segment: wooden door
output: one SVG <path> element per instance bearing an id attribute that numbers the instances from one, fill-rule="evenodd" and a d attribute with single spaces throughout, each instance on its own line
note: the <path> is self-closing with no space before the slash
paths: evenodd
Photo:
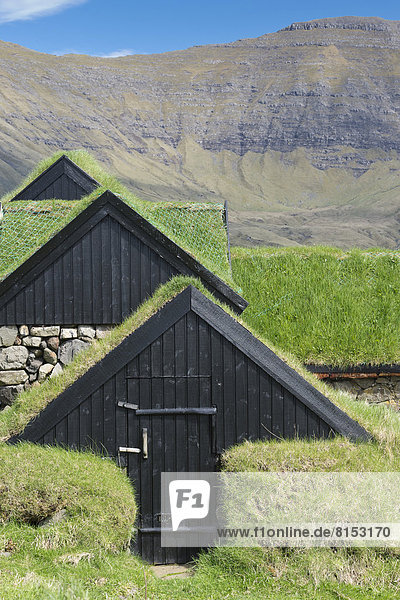
<path id="1" fill-rule="evenodd" d="M 139 517 L 137 523 L 139 533 L 134 548 L 146 560 L 153 563 L 183 563 L 189 561 L 196 552 L 195 548 L 161 548 L 161 472 L 190 472 L 215 471 L 217 461 L 217 450 L 216 429 L 217 410 L 212 405 L 210 376 L 183 376 L 179 377 L 161 376 L 159 377 L 130 377 L 128 383 L 128 409 L 130 413 L 128 431 L 128 447 L 137 451 L 126 453 L 128 474 L 134 485 L 139 506 Z"/>

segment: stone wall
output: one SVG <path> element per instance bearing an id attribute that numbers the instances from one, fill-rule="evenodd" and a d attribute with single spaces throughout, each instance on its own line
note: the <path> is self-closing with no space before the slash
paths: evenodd
<path id="1" fill-rule="evenodd" d="M 11 404 L 19 392 L 30 387 L 37 386 L 48 377 L 53 377 L 60 373 L 66 365 L 70 363 L 76 354 L 88 346 L 94 339 L 103 337 L 110 330 L 111 326 L 87 326 L 72 325 L 64 326 L 30 326 L 23 325 L 19 327 L 14 326 L 0 327 L 0 410 Z"/>
<path id="2" fill-rule="evenodd" d="M 400 376 L 396 375 L 388 375 L 378 376 L 359 377 L 355 378 L 351 377 L 346 378 L 324 379 L 325 382 L 333 386 L 334 388 L 348 392 L 356 396 L 357 399 L 364 400 L 374 404 L 383 403 L 390 405 L 400 410 Z"/>

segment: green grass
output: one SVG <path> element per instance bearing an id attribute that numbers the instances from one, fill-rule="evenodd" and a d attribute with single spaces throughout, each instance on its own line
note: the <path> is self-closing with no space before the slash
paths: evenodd
<path id="1" fill-rule="evenodd" d="M 195 564 L 192 578 L 182 580 L 156 579 L 140 558 L 129 554 L 126 550 L 136 512 L 133 490 L 123 471 L 112 462 L 89 452 L 80 452 L 24 443 L 17 446 L 0 445 L 0 598 L 10 600 L 119 600 L 123 599 L 182 600 L 227 600 L 277 598 L 321 599 L 398 598 L 399 568 L 398 550 L 362 549 L 299 549 L 218 548 L 202 552 Z M 61 509 L 66 509 L 66 518 L 58 523 L 40 528 L 37 523 Z"/>
<path id="2" fill-rule="evenodd" d="M 319 599 L 398 598 L 399 568 L 398 550 L 362 549 L 307 549 L 216 548 L 202 553 L 196 562 L 192 577 L 182 580 L 156 579 L 141 559 L 128 553 L 126 549 L 136 512 L 133 490 L 124 473 L 113 462 L 87 452 L 79 452 L 51 447 L 42 447 L 24 443 L 17 446 L 0 446 L 0 598 L 10 600 L 122 600 L 126 599 L 179 600 L 252 600 L 297 598 L 306 600 Z M 38 522 L 62 508 L 67 510 L 65 520 L 47 527 L 38 527 Z"/>
<path id="3" fill-rule="evenodd" d="M 32 547 L 43 549 L 85 548 L 117 552 L 128 548 L 136 516 L 136 505 L 132 486 L 121 470 L 110 460 L 89 452 L 80 452 L 52 447 L 46 447 L 25 443 L 16 446 L 0 445 L 0 524 L 14 530 L 11 537 L 17 546 L 21 535 L 22 542 L 28 536 Z M 41 522 L 62 509 L 66 511 L 66 518 L 51 526 L 37 527 Z"/>
<path id="4" fill-rule="evenodd" d="M 244 320 L 259 334 L 284 351 L 290 352 L 303 362 L 347 366 L 365 363 L 379 364 L 400 362 L 400 253 L 373 249 L 369 251 L 353 250 L 348 252 L 326 247 L 297 247 L 284 249 L 268 248 L 247 249 L 232 248 L 232 268 L 234 278 L 250 305 L 243 314 Z"/>
<path id="5" fill-rule="evenodd" d="M 12 272 L 40 247 L 59 231 L 96 198 L 107 189 L 120 196 L 122 200 L 147 219 L 161 231 L 218 276 L 233 285 L 227 253 L 227 234 L 223 219 L 223 206 L 218 204 L 202 203 L 184 204 L 177 202 L 150 203 L 139 199 L 114 177 L 105 172 L 90 154 L 84 151 L 59 152 L 40 163 L 17 189 L 1 198 L 5 211 L 0 238 L 0 279 Z M 79 201 L 67 202 L 58 200 L 52 201 L 31 202 L 27 201 L 10 202 L 11 198 L 59 158 L 64 153 L 99 183 L 100 187 Z"/>

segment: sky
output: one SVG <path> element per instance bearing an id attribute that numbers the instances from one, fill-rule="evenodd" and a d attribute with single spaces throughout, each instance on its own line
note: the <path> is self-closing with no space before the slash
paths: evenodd
<path id="1" fill-rule="evenodd" d="M 367 0 L 338 0 L 334 3 L 323 4 L 318 0 L 271 2 L 267 0 L 149 0 L 18 0 L 0 0 L 0 40 L 19 44 L 37 51 L 56 54 L 77 53 L 101 56 L 115 56 L 156 53 L 182 49 L 195 45 L 230 42 L 241 38 L 256 37 L 282 28 L 293 22 L 344 15 L 377 16 L 388 19 L 400 20 L 400 0 L 384 0 L 380 2 Z"/>

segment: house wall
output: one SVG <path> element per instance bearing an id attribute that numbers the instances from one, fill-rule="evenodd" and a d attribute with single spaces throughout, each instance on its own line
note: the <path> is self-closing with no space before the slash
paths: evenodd
<path id="1" fill-rule="evenodd" d="M 0 327 L 0 410 L 12 404 L 18 393 L 33 386 L 37 386 L 49 377 L 53 377 L 61 372 L 65 365 L 69 364 L 77 353 L 86 348 L 94 339 L 103 337 L 109 330 L 111 326 L 103 325 L 81 325 L 31 326 L 23 325 L 19 327 L 14 326 Z"/>

